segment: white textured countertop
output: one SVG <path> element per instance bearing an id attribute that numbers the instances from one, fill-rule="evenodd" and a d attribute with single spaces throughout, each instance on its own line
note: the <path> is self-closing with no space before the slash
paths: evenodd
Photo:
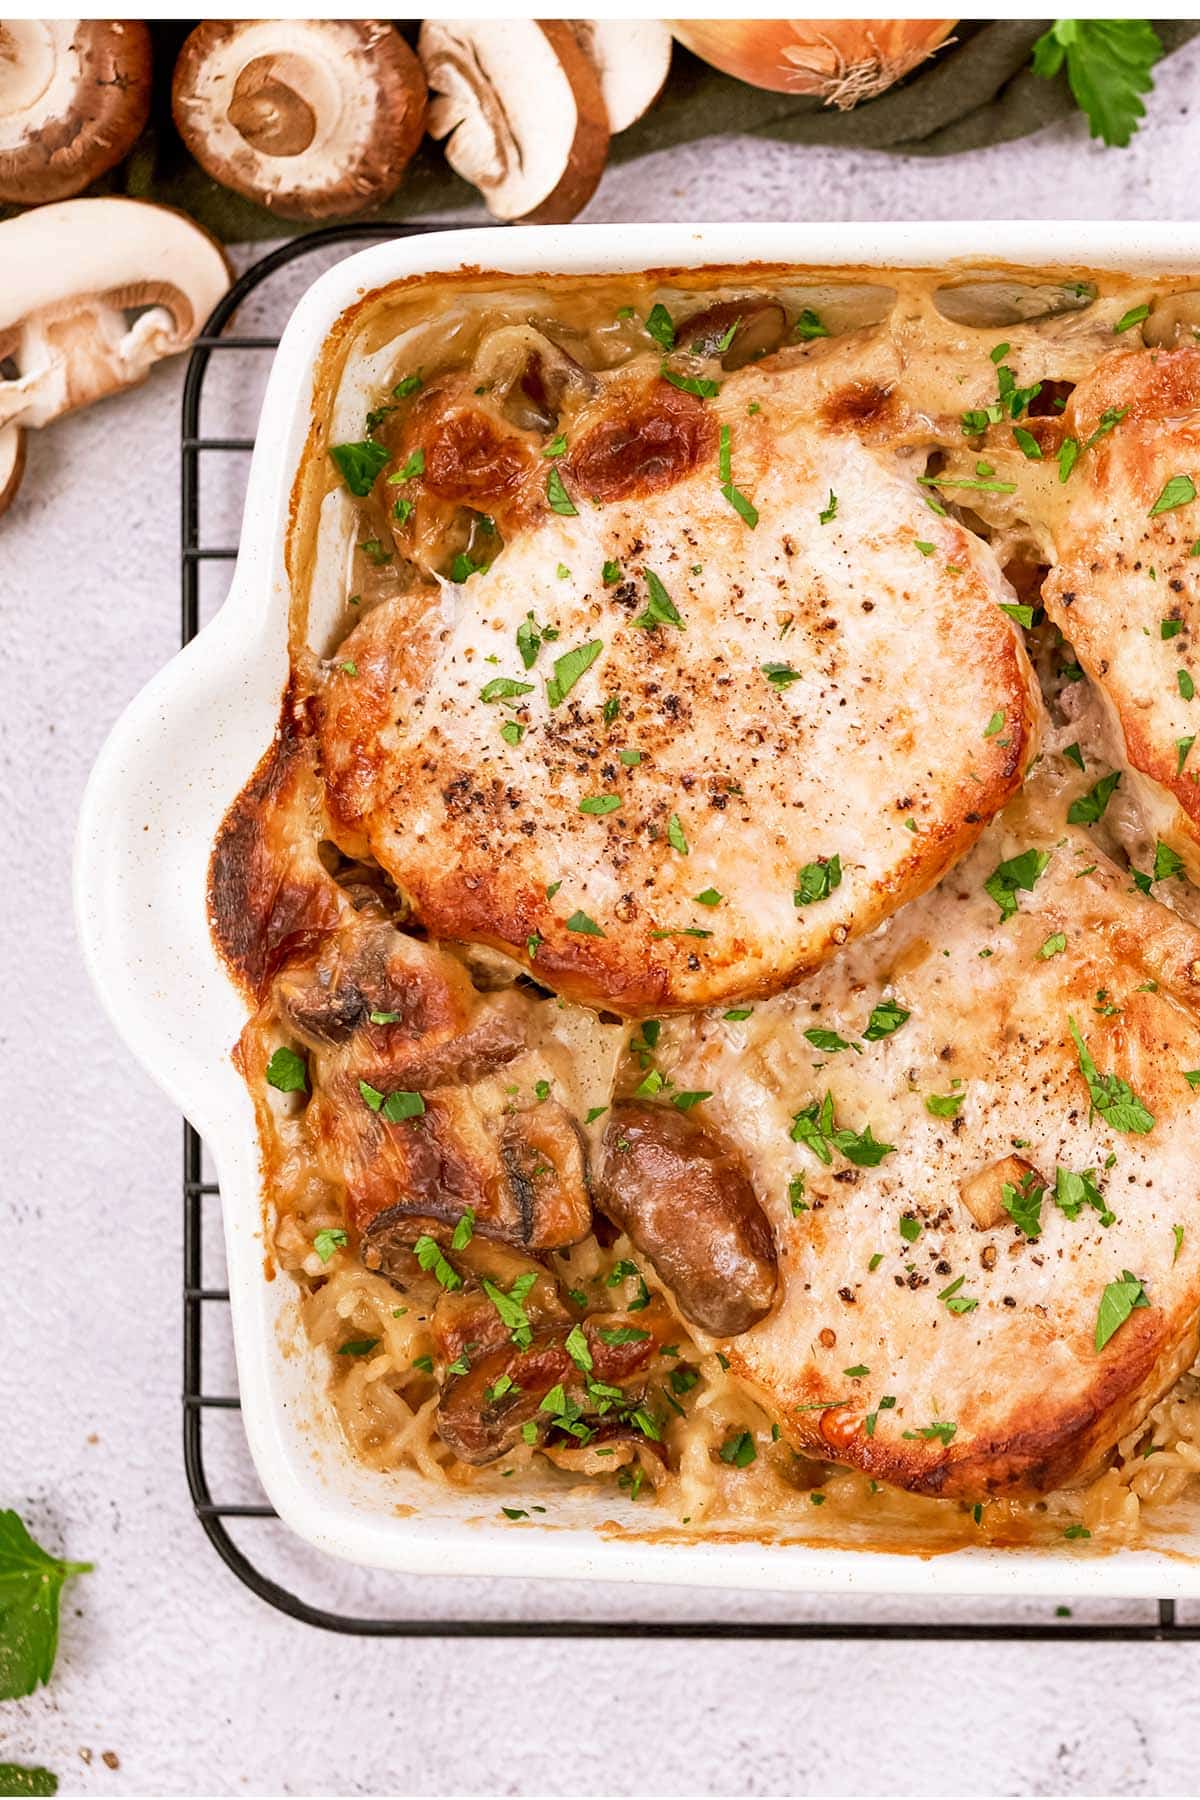
<path id="1" fill-rule="evenodd" d="M 1196 1647 L 1026 1644 L 368 1641 L 327 1636 L 273 1612 L 224 1571 L 191 1513 L 180 1454 L 180 1120 L 116 1042 L 86 987 L 73 941 L 68 886 L 74 815 L 89 765 L 116 712 L 177 646 L 178 414 L 182 366 L 172 366 L 137 391 L 63 424 L 33 442 L 23 495 L 0 527 L 0 767 L 8 845 L 0 952 L 0 1247 L 0 1505 L 15 1505 L 46 1546 L 97 1565 L 68 1591 L 59 1664 L 49 1690 L 0 1710 L 0 1758 L 48 1764 L 69 1794 L 459 1793 L 1192 1794 L 1200 1713 Z M 1197 218 L 1199 43 L 1163 67 L 1151 123 L 1127 152 L 1099 151 L 1076 125 L 954 161 L 907 161 L 751 142 L 710 142 L 609 172 L 588 219 Z M 773 1598 L 388 1580 L 322 1565 L 271 1526 L 252 1522 L 241 1529 L 272 1569 L 328 1604 L 412 1613 L 730 1619 L 790 1616 Z M 254 1498 L 232 1413 L 213 1426 L 212 1473 L 226 1494 Z M 226 465 L 207 494 L 211 541 L 231 541 L 237 472 Z M 213 1388 L 231 1379 L 222 1341 L 205 1376 Z M 1146 1617 L 1145 1609 L 1111 1607 L 1085 1616 Z M 217 564 L 208 598 L 215 604 L 228 569 Z M 970 1616 L 960 1602 L 925 1616 Z M 825 1601 L 810 1616 L 849 1614 Z"/>

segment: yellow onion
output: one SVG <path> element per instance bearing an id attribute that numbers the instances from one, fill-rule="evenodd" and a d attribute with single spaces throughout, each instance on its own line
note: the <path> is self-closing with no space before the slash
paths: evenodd
<path id="1" fill-rule="evenodd" d="M 703 20 L 669 21 L 674 35 L 684 46 L 716 68 L 754 86 L 799 95 L 817 97 L 843 110 L 883 92 L 928 57 L 949 36 L 956 20 Z"/>

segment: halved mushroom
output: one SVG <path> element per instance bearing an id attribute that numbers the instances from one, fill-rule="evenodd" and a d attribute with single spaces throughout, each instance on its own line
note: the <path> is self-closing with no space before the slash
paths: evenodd
<path id="1" fill-rule="evenodd" d="M 646 1255 L 687 1318 L 717 1337 L 742 1334 L 769 1312 L 777 1286 L 777 1254 L 771 1226 L 738 1159 L 689 1113 L 631 1099 L 615 1102 L 603 1136 L 603 1163 L 597 1186 L 597 1204 L 626 1232 L 637 1249 Z"/>
<path id="2" fill-rule="evenodd" d="M 10 426 L 0 431 L 0 514 L 4 513 L 15 497 L 23 476 L 25 463 L 25 434 L 19 427 Z"/>
<path id="3" fill-rule="evenodd" d="M 0 202 L 26 206 L 69 199 L 117 164 L 128 153 L 148 120 L 151 93 L 151 47 L 148 26 L 135 20 L 0 20 Z"/>
<path id="4" fill-rule="evenodd" d="M 1141 337 L 1145 344 L 1158 348 L 1170 347 L 1182 343 L 1193 344 L 1200 335 L 1200 291 L 1192 289 L 1161 297 L 1153 302 L 1149 315 L 1141 325 Z"/>
<path id="5" fill-rule="evenodd" d="M 546 433 L 555 429 L 564 406 L 570 401 L 581 404 L 598 392 L 598 379 L 559 345 L 529 323 L 499 327 L 481 340 L 472 363 L 472 387 L 486 386 L 492 399 L 518 428 Z"/>
<path id="6" fill-rule="evenodd" d="M 417 45 L 432 92 L 427 124 L 432 137 L 446 139 L 445 153 L 450 166 L 481 191 L 490 211 L 496 218 L 558 224 L 574 217 L 590 199 L 603 171 L 611 132 L 598 73 L 567 22 L 524 19 L 424 20 Z"/>
<path id="7" fill-rule="evenodd" d="M 71 200 L 33 210 L 0 224 L 0 363 L 16 372 L 0 375 L 0 441 L 15 427 L 42 427 L 63 414 L 142 381 L 156 361 L 187 348 L 230 283 L 230 271 L 223 252 L 206 232 L 179 213 L 156 205 L 118 198 Z M 8 437 L 7 478 L 0 486 L 11 497 L 19 452 Z"/>
<path id="8" fill-rule="evenodd" d="M 956 324 L 991 329 L 1002 328 L 1084 310 L 1095 301 L 1097 290 L 1094 283 L 1083 281 L 1052 283 L 1029 283 L 998 275 L 941 286 L 933 294 L 934 305 L 941 315 Z"/>
<path id="9" fill-rule="evenodd" d="M 616 136 L 643 115 L 660 95 L 669 73 L 673 39 L 665 22 L 656 19 L 617 18 L 597 20 L 571 20 L 570 25 L 598 75 L 611 133 Z"/>
<path id="10" fill-rule="evenodd" d="M 394 193 L 423 135 L 427 90 L 420 63 L 403 38 L 387 20 L 284 20 L 205 21 L 187 38 L 175 67 L 172 95 L 175 122 L 191 153 L 214 180 L 281 216 L 309 220 L 346 217 L 379 205 Z"/>
<path id="11" fill-rule="evenodd" d="M 778 301 L 762 296 L 717 302 L 688 317 L 677 329 L 676 340 L 679 345 L 698 355 L 720 359 L 722 367 L 728 371 L 736 370 L 780 348 L 787 329 L 787 312 Z"/>

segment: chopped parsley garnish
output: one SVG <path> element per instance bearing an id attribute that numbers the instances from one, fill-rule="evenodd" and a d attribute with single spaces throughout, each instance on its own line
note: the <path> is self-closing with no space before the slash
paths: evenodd
<path id="1" fill-rule="evenodd" d="M 1177 776 L 1181 775 L 1185 764 L 1195 741 L 1195 733 L 1176 740 L 1177 758 Z"/>
<path id="2" fill-rule="evenodd" d="M 922 555 L 928 557 L 934 553 L 936 546 L 931 542 L 919 539 L 914 541 L 915 546 Z"/>
<path id="3" fill-rule="evenodd" d="M 1071 802 L 1067 814 L 1068 822 L 1074 824 L 1086 824 L 1098 822 L 1102 818 L 1113 795 L 1121 780 L 1121 771 L 1113 771 L 1103 777 L 1084 795 Z"/>
<path id="4" fill-rule="evenodd" d="M 521 682 L 509 677 L 497 677 L 489 681 L 480 692 L 480 699 L 487 703 L 516 699 L 533 691 L 533 684 Z"/>
<path id="5" fill-rule="evenodd" d="M 602 816 L 609 814 L 619 809 L 623 804 L 619 795 L 609 795 L 589 796 L 580 801 L 578 810 L 582 814 Z"/>
<path id="6" fill-rule="evenodd" d="M 567 492 L 559 469 L 556 464 L 548 472 L 546 487 L 547 500 L 552 511 L 559 515 L 567 517 L 577 516 L 577 509 Z"/>
<path id="7" fill-rule="evenodd" d="M 838 498 L 831 488 L 826 507 L 819 512 L 819 520 L 822 524 L 830 522 L 836 518 L 838 510 Z"/>
<path id="8" fill-rule="evenodd" d="M 358 1358 L 368 1355 L 377 1348 L 381 1340 L 376 1337 L 348 1341 L 339 1347 L 338 1354 Z M 432 1372 L 432 1365 L 429 1358 L 419 1360 L 414 1366 L 421 1366 L 422 1360 L 430 1363 L 428 1372 Z"/>
<path id="9" fill-rule="evenodd" d="M 391 459 L 391 452 L 384 446 L 370 439 L 359 442 L 331 446 L 328 451 L 348 491 L 356 497 L 367 497 L 383 469 Z"/>
<path id="10" fill-rule="evenodd" d="M 814 1101 L 794 1115 L 789 1135 L 792 1141 L 802 1143 L 814 1153 L 823 1164 L 830 1165 L 834 1148 L 857 1167 L 877 1167 L 887 1155 L 894 1151 L 896 1146 L 876 1141 L 869 1124 L 861 1134 L 845 1127 L 836 1127 L 833 1094 L 828 1091 L 821 1102 Z"/>
<path id="11" fill-rule="evenodd" d="M 1037 953 L 1038 958 L 1042 960 L 1048 960 L 1054 956 L 1063 952 L 1067 946 L 1067 938 L 1065 933 L 1059 932 L 1048 936 L 1040 947 Z"/>
<path id="12" fill-rule="evenodd" d="M 694 1091 L 682 1091 L 672 1096 L 672 1103 L 679 1111 L 688 1111 L 705 1100 L 712 1097 L 713 1090 L 696 1090 Z"/>
<path id="13" fill-rule="evenodd" d="M 602 928 L 582 910 L 577 910 L 566 920 L 566 929 L 579 934 L 597 937 L 602 937 L 606 935 Z"/>
<path id="14" fill-rule="evenodd" d="M 1191 503 L 1196 499 L 1196 489 L 1192 478 L 1186 474 L 1180 474 L 1169 479 L 1151 508 L 1148 516 L 1153 517 Z"/>
<path id="15" fill-rule="evenodd" d="M 830 336 L 829 331 L 814 309 L 806 307 L 800 313 L 793 327 L 792 335 L 799 340 L 807 341 Z"/>
<path id="16" fill-rule="evenodd" d="M 1148 304 L 1143 303 L 1130 309 L 1114 324 L 1113 329 L 1114 334 L 1119 334 L 1124 332 L 1143 321 L 1149 316 L 1150 308 Z"/>
<path id="17" fill-rule="evenodd" d="M 983 738 L 988 739 L 998 734 L 1005 724 L 1005 713 L 1001 710 L 996 710 L 991 716 L 983 733 Z"/>
<path id="18" fill-rule="evenodd" d="M 939 1293 L 937 1297 L 953 1315 L 962 1316 L 976 1309 L 979 1303 L 978 1299 L 961 1293 L 965 1280 L 965 1276 L 960 1276 Z"/>
<path id="19" fill-rule="evenodd" d="M 323 1264 L 331 1260 L 337 1249 L 347 1247 L 348 1235 L 344 1228 L 336 1227 L 327 1227 L 316 1231 L 313 1240 L 313 1248 Z"/>
<path id="20" fill-rule="evenodd" d="M 500 735 L 507 744 L 515 747 L 521 743 L 525 732 L 525 727 L 516 721 L 507 721 L 501 725 Z"/>
<path id="21" fill-rule="evenodd" d="M 585 1333 L 579 1324 L 574 1324 L 565 1341 L 565 1348 L 571 1359 L 582 1372 L 589 1373 L 593 1370 L 594 1364 Z"/>
<path id="22" fill-rule="evenodd" d="M 757 510 L 749 499 L 733 484 L 731 454 L 731 434 L 729 426 L 723 425 L 720 430 L 719 451 L 719 472 L 722 495 L 750 528 L 756 527 L 759 517 Z"/>
<path id="23" fill-rule="evenodd" d="M 619 563 L 614 560 L 605 560 L 602 569 L 602 577 L 603 585 L 607 587 L 618 584 L 622 577 L 622 571 Z"/>
<path id="24" fill-rule="evenodd" d="M 719 1449 L 720 1459 L 727 1464 L 739 1468 L 745 1468 L 756 1460 L 756 1448 L 753 1436 L 747 1429 L 725 1439 Z"/>
<path id="25" fill-rule="evenodd" d="M 1172 1260 L 1173 1265 L 1178 1259 L 1184 1242 L 1185 1228 L 1181 1225 L 1175 1224 L 1171 1227 L 1174 1241 L 1174 1250 Z"/>
<path id="26" fill-rule="evenodd" d="M 536 622 L 533 612 L 529 611 L 524 619 L 518 626 L 516 636 L 517 645 L 525 670 L 532 668 L 536 662 L 543 642 L 550 643 L 559 637 L 559 631 L 553 627 L 540 627 Z"/>
<path id="27" fill-rule="evenodd" d="M 755 1009 L 748 1007 L 746 1008 L 735 1008 L 727 1010 L 723 1015 L 724 1020 L 732 1022 L 740 1022 L 750 1017 Z"/>
<path id="28" fill-rule="evenodd" d="M 560 432 L 544 448 L 541 453 L 544 458 L 551 459 L 562 456 L 567 450 L 567 440 L 565 435 Z"/>
<path id="29" fill-rule="evenodd" d="M 940 1440 L 943 1446 L 949 1446 L 957 1432 L 957 1422 L 943 1421 L 935 1421 L 929 1425 L 920 1427 L 915 1431 L 905 1431 L 902 1435 L 904 1439 Z"/>
<path id="30" fill-rule="evenodd" d="M 676 336 L 673 320 L 667 308 L 661 302 L 655 302 L 645 320 L 645 330 L 663 350 L 669 352 L 674 349 Z"/>
<path id="31" fill-rule="evenodd" d="M 290 1047 L 282 1045 L 276 1048 L 267 1064 L 266 1077 L 268 1084 L 282 1092 L 306 1091 L 308 1086 L 306 1059 Z"/>
<path id="32" fill-rule="evenodd" d="M 1018 891 L 1031 891 L 1050 861 L 1050 853 L 1031 848 L 1017 855 L 1001 862 L 984 884 L 985 890 L 998 906 L 1001 914 L 1001 921 L 1005 922 L 1019 911 L 1017 897 Z"/>
<path id="33" fill-rule="evenodd" d="M 933 1116 L 941 1118 L 952 1118 L 956 1116 L 966 1097 L 964 1091 L 943 1096 L 933 1094 L 927 1095 L 924 1102 L 926 1110 Z"/>
<path id="34" fill-rule="evenodd" d="M 723 897 L 721 893 L 713 887 L 709 887 L 694 896 L 696 903 L 709 907 L 717 907 L 721 902 Z"/>
<path id="35" fill-rule="evenodd" d="M 1127 1133 L 1145 1135 L 1154 1127 L 1154 1118 L 1126 1083 L 1114 1075 L 1099 1073 L 1073 1017 L 1069 1017 L 1068 1024 L 1076 1047 L 1080 1069 L 1088 1086 L 1093 1110 L 1112 1128 Z"/>
<path id="36" fill-rule="evenodd" d="M 507 1294 L 486 1278 L 482 1278 L 482 1287 L 514 1342 L 521 1348 L 527 1348 L 532 1341 L 532 1330 L 523 1304 L 537 1279 L 537 1271 L 530 1271 L 517 1277 Z"/>
<path id="37" fill-rule="evenodd" d="M 781 663 L 769 663 L 762 665 L 762 670 L 771 685 L 782 689 L 794 682 L 802 680 L 803 676 L 787 664 Z"/>
<path id="38" fill-rule="evenodd" d="M 456 1225 L 451 1240 L 451 1248 L 457 1252 L 465 1249 L 473 1237 L 476 1217 L 474 1209 L 468 1206 Z"/>
<path id="39" fill-rule="evenodd" d="M 903 1240 L 908 1243 L 914 1243 L 919 1239 L 922 1229 L 921 1223 L 915 1216 L 906 1214 L 901 1216 L 899 1222 L 899 1231 Z"/>
<path id="40" fill-rule="evenodd" d="M 1043 454 L 1040 444 L 1030 431 L 1019 426 L 1013 428 L 1013 437 L 1026 458 L 1030 460 L 1043 460 Z"/>
<path id="41" fill-rule="evenodd" d="M 1182 668 L 1177 671 L 1177 684 L 1180 695 L 1186 700 L 1190 700 L 1194 697 L 1195 689 L 1193 678 L 1187 670 Z"/>
<path id="42" fill-rule="evenodd" d="M 1156 844 L 1153 879 L 1156 883 L 1182 875 L 1185 867 L 1183 860 L 1175 851 L 1160 840 Z"/>
<path id="43" fill-rule="evenodd" d="M 643 571 L 647 586 L 649 597 L 646 609 L 632 621 L 634 626 L 649 631 L 661 625 L 670 624 L 681 630 L 685 629 L 684 623 L 660 578 L 650 568 Z"/>
<path id="44" fill-rule="evenodd" d="M 1033 1171 L 1028 1171 L 1019 1184 L 1003 1183 L 1001 1191 L 1001 1204 L 1012 1218 L 1014 1223 L 1028 1239 L 1036 1239 L 1040 1234 L 1042 1202 L 1046 1191 L 1044 1183 L 1039 1183 Z"/>
<path id="45" fill-rule="evenodd" d="M 819 1027 L 813 1027 L 805 1030 L 804 1036 L 816 1049 L 826 1052 L 835 1053 L 850 1049 L 850 1043 L 839 1035 L 836 1031 Z"/>
<path id="46" fill-rule="evenodd" d="M 660 370 L 662 377 L 670 384 L 680 390 L 702 399 L 714 398 L 720 391 L 720 383 L 711 379 L 682 374 L 672 369 L 664 363 Z"/>
<path id="47" fill-rule="evenodd" d="M 373 1010 L 368 1015 L 370 1023 L 377 1025 L 386 1025 L 399 1022 L 403 1016 L 400 1011 Z"/>
<path id="48" fill-rule="evenodd" d="M 592 666 L 604 648 L 602 640 L 594 640 L 564 653 L 555 659 L 553 676 L 546 684 L 547 700 L 552 709 L 559 705 L 585 672 Z"/>
<path id="49" fill-rule="evenodd" d="M 1062 753 L 1065 759 L 1070 761 L 1082 772 L 1085 767 L 1084 756 L 1079 743 L 1073 743 L 1065 748 Z"/>
<path id="50" fill-rule="evenodd" d="M 416 1238 L 413 1248 L 418 1264 L 423 1271 L 433 1273 L 438 1284 L 447 1291 L 453 1291 L 462 1287 L 462 1279 L 446 1258 L 436 1240 L 425 1233 Z"/>
<path id="51" fill-rule="evenodd" d="M 1104 1289 L 1099 1306 L 1095 1329 L 1094 1346 L 1097 1352 L 1103 1349 L 1136 1308 L 1150 1306 L 1142 1280 L 1127 1270 L 1123 1270 L 1121 1279 L 1110 1283 Z"/>
<path id="52" fill-rule="evenodd" d="M 844 1376 L 853 1379 L 857 1379 L 862 1378 L 870 1374 L 870 1368 L 865 1365 L 858 1364 L 848 1368 L 843 1371 Z"/>
<path id="53" fill-rule="evenodd" d="M 892 997 L 885 996 L 873 1009 L 863 1036 L 866 1041 L 874 1042 L 890 1035 L 906 1022 L 910 1015 L 910 1011 L 904 1008 Z"/>
<path id="54" fill-rule="evenodd" d="M 668 841 L 672 848 L 682 855 L 689 855 L 689 848 L 683 828 L 677 814 L 672 813 L 669 818 L 667 832 Z"/>
<path id="55" fill-rule="evenodd" d="M 1094 1170 L 1088 1169 L 1081 1172 L 1071 1171 L 1060 1166 L 1056 1168 L 1055 1184 L 1052 1194 L 1054 1203 L 1070 1221 L 1077 1220 L 1085 1204 L 1100 1214 L 1099 1223 L 1106 1228 L 1115 1222 L 1115 1214 L 1111 1212 L 1103 1194 L 1096 1182 Z"/>
<path id="56" fill-rule="evenodd" d="M 1024 629 L 1028 629 L 1032 627 L 1034 620 L 1034 608 L 1028 604 L 1016 603 L 999 603 L 999 609 Z"/>
<path id="57" fill-rule="evenodd" d="M 402 484 L 424 473 L 425 465 L 424 449 L 418 448 L 411 453 L 403 467 L 400 471 L 388 477 L 388 485 L 394 485 Z"/>
<path id="58" fill-rule="evenodd" d="M 839 853 L 829 858 L 820 858 L 803 866 L 799 871 L 793 897 L 794 905 L 798 907 L 815 903 L 826 898 L 841 885 L 842 871 Z"/>

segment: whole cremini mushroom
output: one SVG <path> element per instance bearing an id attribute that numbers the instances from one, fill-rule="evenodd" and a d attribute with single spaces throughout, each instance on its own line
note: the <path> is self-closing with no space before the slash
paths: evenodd
<path id="1" fill-rule="evenodd" d="M 68 199 L 81 191 L 125 157 L 147 121 L 151 93 L 151 49 L 148 29 L 142 22 L 113 20 L 30 20 L 0 20 L 0 203 L 31 205 Z"/>
<path id="2" fill-rule="evenodd" d="M 230 270 L 220 247 L 198 226 L 174 210 L 118 197 L 71 200 L 33 210 L 0 224 L 0 480 L 1 504 L 10 500 L 20 477 L 20 439 L 25 428 L 40 428 L 68 412 L 141 381 L 156 362 L 187 347 L 229 285 Z"/>
<path id="3" fill-rule="evenodd" d="M 193 156 L 214 180 L 285 218 L 312 220 L 346 217 L 380 205 L 395 192 L 423 135 L 427 89 L 419 60 L 388 20 L 286 20 L 206 21 L 188 36 L 175 66 L 172 103 L 176 125 Z"/>
<path id="4" fill-rule="evenodd" d="M 603 172 L 611 133 L 598 70 L 569 24 L 562 21 L 480 19 L 458 20 L 425 19 L 417 44 L 431 90 L 428 124 L 432 136 L 446 139 L 445 154 L 452 168 L 480 190 L 492 214 L 499 219 L 561 224 L 573 217 L 589 200 Z"/>

